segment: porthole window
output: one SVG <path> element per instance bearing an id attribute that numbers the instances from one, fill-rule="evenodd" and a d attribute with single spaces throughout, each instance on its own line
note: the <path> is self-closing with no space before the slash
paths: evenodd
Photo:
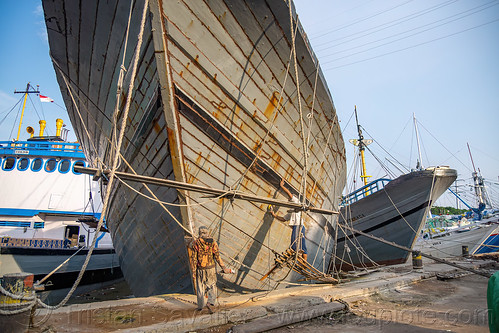
<path id="1" fill-rule="evenodd" d="M 75 162 L 73 166 L 73 169 L 72 170 L 74 174 L 82 174 L 79 172 L 75 171 L 74 166 L 80 166 L 85 167 L 85 162 L 81 160 L 79 160 Z"/>
<path id="2" fill-rule="evenodd" d="M 23 171 L 27 170 L 29 166 L 29 162 L 30 162 L 28 158 L 23 157 L 18 161 L 17 168 L 18 170 Z"/>
<path id="3" fill-rule="evenodd" d="M 31 166 L 31 170 L 35 172 L 36 172 L 40 171 L 43 165 L 43 160 L 40 158 L 35 158 L 32 162 Z"/>
<path id="4" fill-rule="evenodd" d="M 2 164 L 2 169 L 6 171 L 10 171 L 14 169 L 16 162 L 16 158 L 12 157 L 9 157 L 5 158 Z"/>
<path id="5" fill-rule="evenodd" d="M 47 160 L 45 164 L 45 171 L 46 171 L 50 173 L 55 171 L 57 166 L 57 162 L 56 159 L 52 158 L 48 160 Z"/>
<path id="6" fill-rule="evenodd" d="M 64 174 L 68 172 L 70 168 L 71 164 L 71 162 L 69 160 L 65 159 L 59 163 L 59 172 Z"/>

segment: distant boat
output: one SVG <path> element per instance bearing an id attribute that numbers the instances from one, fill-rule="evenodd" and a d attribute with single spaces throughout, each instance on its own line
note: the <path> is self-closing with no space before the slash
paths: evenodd
<path id="1" fill-rule="evenodd" d="M 352 193 L 345 198 L 345 206 L 341 207 L 339 225 L 346 223 L 356 229 L 409 248 L 414 246 L 426 219 L 429 208 L 447 189 L 457 177 L 456 170 L 445 167 L 435 167 L 422 170 L 416 170 L 392 180 L 388 179 L 378 179 Z M 339 227 L 337 243 L 337 255 L 336 267 L 349 270 L 355 267 L 369 267 L 379 265 L 389 265 L 405 263 L 411 253 L 351 232 L 344 233 Z"/>
<path id="2" fill-rule="evenodd" d="M 51 58 L 73 127 L 91 165 L 105 169 L 112 167 L 114 147 L 117 142 L 113 129 L 119 130 L 127 99 L 131 101 L 125 127 L 119 171 L 127 174 L 129 178 L 113 184 L 106 218 L 126 281 L 136 296 L 192 291 L 192 278 L 185 237 L 196 236 L 200 225 L 206 225 L 220 246 L 222 259 L 237 273 L 218 277 L 221 288 L 232 293 L 266 290 L 280 279 L 293 283 L 304 277 L 287 269 L 276 270 L 271 279 L 260 280 L 275 263 L 275 253 L 282 253 L 289 248 L 292 230 L 288 224 L 275 220 L 268 211 L 269 204 L 251 199 L 256 197 L 288 202 L 279 185 L 284 178 L 286 187 L 301 201 L 297 209 L 337 211 L 340 196 L 346 180 L 344 143 L 332 98 L 316 58 L 290 1 L 200 0 L 168 1 L 61 1 L 43 0 Z M 321 271 L 327 269 L 333 246 L 332 238 L 336 217 L 310 212 L 304 215 L 309 263 Z M 252 195 L 248 200 L 230 200 L 234 191 Z M 159 186 L 160 180 L 172 180 L 182 188 Z M 153 177 L 148 186 L 134 175 Z M 226 194 L 211 195 L 210 189 L 226 190 Z M 195 192 L 192 185 L 205 189 L 206 193 Z M 134 75 L 134 60 L 138 67 Z"/>
<path id="3" fill-rule="evenodd" d="M 471 219 L 471 223 L 454 227 L 444 226 L 436 232 L 430 228 L 423 232 L 417 242 L 416 248 L 421 251 L 432 255 L 441 258 L 460 256 L 466 253 L 472 255 L 490 253 L 499 251 L 499 217 L 496 210 L 492 206 L 492 202 L 486 188 L 484 180 L 480 173 L 476 170 L 470 148 L 468 143 L 468 149 L 473 167 L 472 177 L 473 179 L 473 187 L 476 199 L 476 205 L 474 208 L 457 194 L 449 188 L 449 191 L 455 195 L 469 210 L 465 216 Z"/>
<path id="4" fill-rule="evenodd" d="M 34 128 L 28 127 L 31 137 L 26 141 L 0 141 L 0 195 L 1 199 L 0 212 L 0 277 L 6 274 L 25 272 L 34 274 L 34 281 L 40 281 L 67 259 L 74 255 L 68 262 L 55 272 L 44 282 L 45 290 L 58 289 L 71 287 L 79 273 L 95 233 L 96 220 L 100 217 L 100 186 L 87 175 L 80 174 L 73 169 L 75 165 L 86 166 L 87 162 L 79 144 L 66 142 L 61 137 L 62 120 L 58 119 L 56 136 L 44 136 L 45 121 L 41 121 L 40 136 L 33 136 Z M 121 274 L 118 257 L 115 253 L 109 233 L 104 231 L 99 236 L 96 246 L 81 284 L 96 283 L 119 278 Z"/>
<path id="5" fill-rule="evenodd" d="M 341 226 L 346 225 L 363 232 L 403 246 L 409 248 L 413 247 L 425 222 L 430 207 L 447 189 L 457 178 L 456 170 L 441 166 L 415 170 L 394 179 L 381 178 L 368 183 L 364 158 L 364 148 L 373 141 L 364 139 L 357 119 L 357 125 L 359 139 L 350 141 L 359 147 L 362 166 L 362 172 L 361 176 L 365 185 L 357 190 L 345 196 L 341 205 L 334 267 L 339 270 L 349 271 L 358 268 L 406 263 L 410 253 L 359 234 L 344 230 Z M 357 112 L 355 108 L 356 120 Z"/>
<path id="6" fill-rule="evenodd" d="M 415 249 L 439 258 L 445 258 L 461 256 L 465 253 L 471 255 L 498 252 L 499 248 L 499 221 L 497 216 L 492 218 L 477 222 L 457 228 L 442 231 L 435 234 L 431 234 L 427 233 L 420 237 L 415 245 Z"/>

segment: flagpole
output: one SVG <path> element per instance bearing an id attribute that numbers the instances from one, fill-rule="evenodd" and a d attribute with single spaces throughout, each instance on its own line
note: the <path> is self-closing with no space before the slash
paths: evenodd
<path id="1" fill-rule="evenodd" d="M 16 139 L 16 141 L 19 141 L 20 134 L 22 126 L 23 118 L 25 107 L 26 102 L 28 94 L 29 93 L 39 93 L 39 91 L 38 90 L 34 91 L 29 91 L 30 85 L 29 81 L 26 88 L 26 91 L 22 92 L 13 91 L 15 92 L 13 93 L 23 93 L 25 94 L 24 99 L 21 116 L 20 119 L 18 131 Z"/>

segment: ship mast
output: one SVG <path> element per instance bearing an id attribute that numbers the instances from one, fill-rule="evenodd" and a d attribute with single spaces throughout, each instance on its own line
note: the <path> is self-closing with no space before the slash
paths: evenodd
<path id="1" fill-rule="evenodd" d="M 419 160 L 417 162 L 416 169 L 418 170 L 422 170 L 423 168 L 422 162 L 422 158 L 420 144 L 419 134 L 417 125 L 417 121 L 415 115 L 415 113 L 413 113 L 413 117 L 414 125 L 416 136 L 417 143 L 418 153 Z"/>
<path id="2" fill-rule="evenodd" d="M 354 109 L 358 134 L 359 135 L 359 139 L 352 139 L 348 141 L 354 145 L 359 147 L 359 154 L 361 158 L 362 168 L 361 179 L 363 180 L 364 186 L 368 184 L 368 179 L 372 176 L 368 176 L 366 171 L 365 156 L 364 152 L 366 146 L 372 143 L 372 140 L 368 139 L 364 139 L 362 132 L 361 127 L 359 124 L 358 119 L 356 107 L 356 105 L 355 104 Z"/>
<path id="3" fill-rule="evenodd" d="M 14 93 L 21 93 L 25 94 L 24 96 L 24 100 L 21 114 L 18 131 L 16 139 L 17 142 L 19 139 L 22 126 L 23 118 L 25 107 L 26 102 L 28 94 L 31 93 L 39 94 L 38 85 L 36 90 L 34 90 L 34 89 L 30 91 L 30 87 L 33 88 L 28 81 L 27 86 L 25 91 L 16 91 L 15 89 Z"/>
<path id="4" fill-rule="evenodd" d="M 473 172 L 472 175 L 474 183 L 474 187 L 475 193 L 478 199 L 478 208 L 477 212 L 481 220 L 481 212 L 486 208 L 487 204 L 490 206 L 490 204 L 487 199 L 487 194 L 484 187 L 483 177 L 481 175 L 480 176 L 476 170 L 471 152 L 468 142 L 467 145 L 471 160 L 473 168 Z"/>

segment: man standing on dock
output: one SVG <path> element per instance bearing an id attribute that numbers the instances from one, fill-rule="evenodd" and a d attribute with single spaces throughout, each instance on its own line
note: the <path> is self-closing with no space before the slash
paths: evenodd
<path id="1" fill-rule="evenodd" d="M 192 246 L 192 252 L 193 258 L 196 264 L 195 269 L 197 301 L 198 311 L 202 310 L 206 306 L 209 312 L 213 314 L 213 309 L 217 297 L 216 290 L 216 284 L 217 280 L 216 273 L 216 265 L 215 260 L 220 266 L 224 273 L 231 273 L 230 269 L 226 268 L 220 257 L 218 245 L 214 239 L 209 236 L 209 232 L 207 226 L 201 226 L 199 229 L 199 237 L 194 242 Z M 207 302 L 205 306 L 205 295 L 207 295 Z"/>
<path id="2" fill-rule="evenodd" d="M 288 210 L 288 213 L 282 217 L 278 215 L 272 210 L 270 211 L 271 215 L 282 222 L 289 221 L 289 226 L 293 227 L 292 228 L 291 243 L 291 248 L 296 252 L 298 242 L 299 244 L 303 259 L 306 261 L 308 256 L 307 252 L 307 248 L 305 242 L 305 227 L 302 221 L 302 212 L 296 212 L 293 210 Z M 297 197 L 292 194 L 289 189 L 284 186 L 285 182 L 283 177 L 280 183 L 280 186 L 287 195 L 289 200 L 294 203 L 300 203 Z"/>

